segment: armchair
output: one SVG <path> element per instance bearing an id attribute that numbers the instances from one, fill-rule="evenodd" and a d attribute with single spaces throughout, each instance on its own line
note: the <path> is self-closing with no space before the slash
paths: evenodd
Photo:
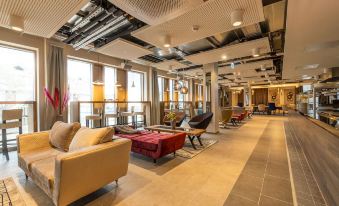
<path id="1" fill-rule="evenodd" d="M 191 128 L 202 129 L 206 129 L 208 126 L 213 116 L 213 113 L 209 112 L 198 115 L 192 118 L 188 123 L 189 124 Z"/>

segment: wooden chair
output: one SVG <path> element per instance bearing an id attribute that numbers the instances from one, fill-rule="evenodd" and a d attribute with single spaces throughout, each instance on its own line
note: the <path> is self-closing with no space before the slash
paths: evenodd
<path id="1" fill-rule="evenodd" d="M 11 110 L 3 110 L 2 113 L 2 123 L 0 123 L 0 128 L 2 131 L 2 139 L 1 143 L 3 155 L 5 155 L 7 161 L 9 160 L 8 147 L 8 142 L 12 141 L 16 141 L 16 139 L 11 140 L 7 140 L 7 129 L 18 128 L 19 130 L 19 134 L 22 134 L 22 113 L 23 113 L 22 109 L 15 109 Z"/>

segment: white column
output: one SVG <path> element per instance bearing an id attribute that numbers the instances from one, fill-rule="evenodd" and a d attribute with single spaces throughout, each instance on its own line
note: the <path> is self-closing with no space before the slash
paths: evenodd
<path id="1" fill-rule="evenodd" d="M 218 133 L 219 131 L 219 117 L 220 113 L 219 108 L 218 87 L 218 68 L 217 63 L 213 63 L 205 65 L 204 66 L 204 70 L 205 70 L 209 69 L 211 72 L 211 112 L 213 113 L 213 117 L 207 129 L 207 132 L 214 133 Z"/>

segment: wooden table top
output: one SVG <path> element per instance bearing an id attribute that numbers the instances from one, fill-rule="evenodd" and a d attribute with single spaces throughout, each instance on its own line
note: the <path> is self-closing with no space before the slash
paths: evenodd
<path id="1" fill-rule="evenodd" d="M 206 132 L 207 131 L 203 129 L 199 129 L 184 127 L 176 127 L 176 129 L 174 130 L 171 129 L 171 126 L 159 125 L 152 125 L 154 126 L 149 126 L 144 128 L 144 129 L 152 131 L 164 132 L 175 133 L 186 133 L 188 135 L 192 135 L 197 136 L 195 135 L 200 135 Z"/>

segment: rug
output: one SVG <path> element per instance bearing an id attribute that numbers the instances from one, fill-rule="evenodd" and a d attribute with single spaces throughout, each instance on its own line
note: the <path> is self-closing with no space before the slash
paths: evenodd
<path id="1" fill-rule="evenodd" d="M 203 146 L 200 146 L 200 145 L 197 139 L 194 139 L 194 143 L 197 149 L 196 150 L 193 148 L 191 143 L 188 138 L 186 138 L 184 146 L 182 149 L 176 151 L 176 154 L 181 157 L 188 158 L 192 158 L 218 142 L 216 139 L 212 138 L 201 138 L 201 139 Z"/>
<path id="2" fill-rule="evenodd" d="M 22 206 L 26 205 L 20 194 L 14 181 L 13 178 L 9 177 L 10 178 L 1 179 L 0 182 L 0 206 Z"/>

